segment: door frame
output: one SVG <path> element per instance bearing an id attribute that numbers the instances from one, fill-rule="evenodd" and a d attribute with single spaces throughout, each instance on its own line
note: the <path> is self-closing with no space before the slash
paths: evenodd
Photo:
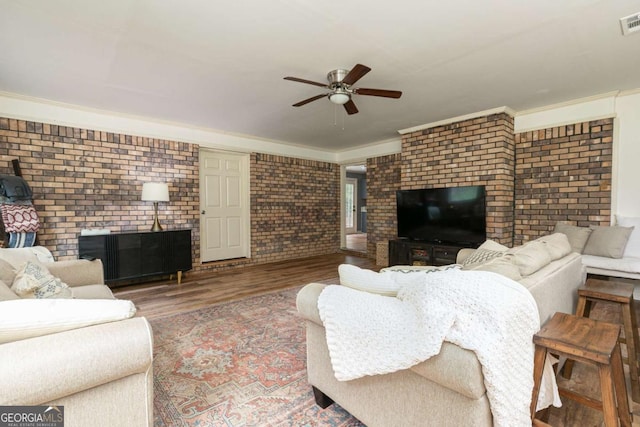
<path id="1" fill-rule="evenodd" d="M 367 165 L 366 159 L 362 159 L 361 161 L 350 161 L 349 163 L 341 164 L 340 167 L 340 212 L 340 218 L 339 216 L 340 224 L 340 249 L 346 249 L 346 228 L 345 201 L 346 197 L 345 193 L 345 189 L 347 169 L 348 166 L 358 166 Z M 356 211 L 356 215 L 360 214 Z"/>
<path id="2" fill-rule="evenodd" d="M 251 189 L 250 174 L 250 154 L 248 153 L 216 149 L 204 147 L 200 147 L 199 152 L 199 185 L 198 189 L 199 205 L 199 230 L 200 236 L 199 240 L 200 254 L 200 264 L 207 262 L 223 262 L 224 260 L 202 261 L 203 247 L 203 242 L 204 224 L 202 212 L 204 209 L 202 203 L 204 199 L 203 194 L 203 162 L 201 160 L 203 152 L 218 153 L 229 155 L 236 155 L 241 158 L 240 160 L 244 169 L 241 186 L 243 194 L 240 196 L 244 204 L 247 208 L 243 226 L 245 230 L 245 251 L 244 258 L 250 259 L 252 255 L 251 240 L 251 217 L 250 194 Z"/>

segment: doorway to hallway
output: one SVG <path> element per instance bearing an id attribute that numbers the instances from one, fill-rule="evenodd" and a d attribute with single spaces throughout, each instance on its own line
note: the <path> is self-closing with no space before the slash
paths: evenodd
<path id="1" fill-rule="evenodd" d="M 344 222 L 343 227 L 344 239 L 345 245 L 343 249 L 365 253 L 367 252 L 367 238 L 366 229 L 367 223 L 366 202 L 367 198 L 366 187 L 366 166 L 363 164 L 351 165 L 345 167 L 345 173 L 343 191 Z"/>

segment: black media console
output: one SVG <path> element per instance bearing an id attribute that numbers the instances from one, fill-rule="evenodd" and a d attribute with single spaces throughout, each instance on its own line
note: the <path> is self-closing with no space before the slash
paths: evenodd
<path id="1" fill-rule="evenodd" d="M 123 233 L 117 233 L 101 235 L 79 236 L 79 258 L 97 258 L 102 260 L 104 270 L 105 282 L 111 286 L 122 281 L 169 274 L 170 275 L 176 274 L 180 284 L 182 272 L 192 269 L 191 238 L 191 230 L 172 230 L 168 231 Z"/>

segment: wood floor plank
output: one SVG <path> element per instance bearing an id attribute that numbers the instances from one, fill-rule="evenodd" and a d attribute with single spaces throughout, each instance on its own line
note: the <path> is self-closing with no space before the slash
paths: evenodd
<path id="1" fill-rule="evenodd" d="M 370 269 L 377 270 L 374 260 L 349 253 L 338 253 L 334 254 L 278 262 L 254 266 L 248 266 L 237 270 L 209 273 L 186 273 L 180 285 L 175 280 L 170 280 L 132 285 L 114 288 L 113 291 L 116 298 L 132 300 L 137 307 L 139 315 L 150 319 L 189 311 L 205 307 L 219 302 L 237 299 L 305 284 L 316 281 L 326 280 L 338 277 L 338 266 L 343 263 L 351 264 Z"/>

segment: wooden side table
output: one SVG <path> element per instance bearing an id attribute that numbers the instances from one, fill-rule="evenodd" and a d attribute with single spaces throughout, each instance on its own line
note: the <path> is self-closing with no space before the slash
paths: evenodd
<path id="1" fill-rule="evenodd" d="M 600 280 L 589 278 L 585 284 L 578 289 L 578 302 L 576 310 L 576 316 L 589 317 L 592 302 L 599 301 L 620 304 L 625 337 L 620 339 L 620 342 L 625 343 L 627 348 L 627 362 L 629 366 L 631 385 L 631 395 L 634 402 L 640 402 L 640 390 L 638 361 L 640 357 L 640 344 L 633 295 L 634 285 L 615 281 Z M 563 376 L 568 379 L 572 376 L 573 360 L 567 360 L 563 370 Z"/>
<path id="2" fill-rule="evenodd" d="M 556 313 L 533 338 L 535 346 L 534 367 L 534 385 L 530 410 L 533 423 L 535 419 L 535 413 L 546 355 L 548 352 L 581 362 L 592 364 L 598 367 L 601 389 L 602 402 L 565 389 L 559 389 L 560 395 L 603 412 L 606 427 L 618 426 L 618 419 L 621 426 L 631 426 L 631 416 L 628 403 L 623 364 L 618 340 L 621 330 L 620 325 L 597 321 L 564 313 Z"/>

